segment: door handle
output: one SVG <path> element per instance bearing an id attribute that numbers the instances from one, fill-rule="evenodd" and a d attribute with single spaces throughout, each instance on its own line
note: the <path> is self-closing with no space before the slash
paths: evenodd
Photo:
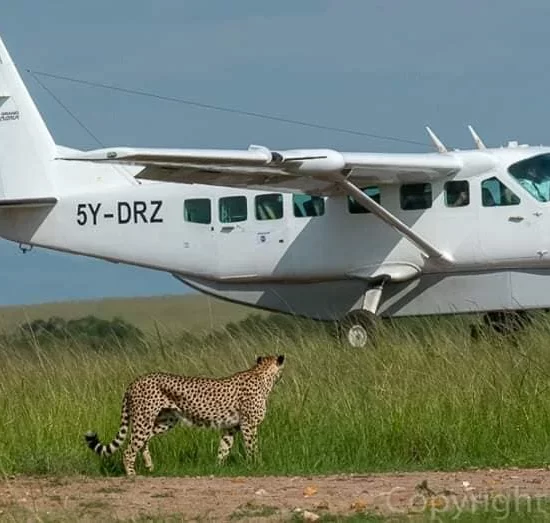
<path id="1" fill-rule="evenodd" d="M 508 219 L 509 221 L 517 223 L 520 222 L 524 220 L 524 217 L 522 216 L 510 216 Z"/>

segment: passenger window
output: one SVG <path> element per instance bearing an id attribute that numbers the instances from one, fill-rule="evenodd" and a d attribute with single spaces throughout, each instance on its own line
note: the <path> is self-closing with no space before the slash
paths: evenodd
<path id="1" fill-rule="evenodd" d="M 184 220 L 192 223 L 211 224 L 211 203 L 210 199 L 204 198 L 199 199 L 189 199 L 184 201 Z"/>
<path id="2" fill-rule="evenodd" d="M 324 198 L 317 196 L 312 196 L 305 194 L 293 194 L 293 202 L 294 216 L 299 217 L 307 217 L 322 216 L 325 211 L 325 203 Z"/>
<path id="3" fill-rule="evenodd" d="M 482 197 L 482 205 L 485 207 L 501 206 L 516 205 L 520 203 L 520 198 L 514 193 L 498 179 L 494 176 L 483 181 L 481 185 Z"/>
<path id="4" fill-rule="evenodd" d="M 400 202 L 402 210 L 415 210 L 431 208 L 432 204 L 432 188 L 430 183 L 416 183 L 412 184 L 405 184 L 400 187 Z"/>
<path id="5" fill-rule="evenodd" d="M 445 202 L 446 206 L 451 207 L 456 207 L 467 206 L 469 203 L 469 185 L 468 181 L 462 180 L 464 181 L 452 181 L 446 182 L 444 186 L 445 194 Z"/>
<path id="6" fill-rule="evenodd" d="M 247 200 L 245 196 L 232 196 L 228 197 L 223 197 L 219 199 L 219 219 L 221 223 L 229 223 L 245 221 L 247 218 Z"/>
<path id="7" fill-rule="evenodd" d="M 352 214 L 370 213 L 371 211 L 367 209 L 350 196 L 348 196 L 348 211 Z M 379 187 L 375 186 L 369 186 L 362 189 L 363 192 L 373 199 L 376 203 L 380 203 L 380 191 Z"/>
<path id="8" fill-rule="evenodd" d="M 261 220 L 268 220 L 279 219 L 283 217 L 283 198 L 282 194 L 276 193 L 272 193 L 270 194 L 265 194 L 256 196 L 255 201 L 255 211 L 256 219 Z"/>

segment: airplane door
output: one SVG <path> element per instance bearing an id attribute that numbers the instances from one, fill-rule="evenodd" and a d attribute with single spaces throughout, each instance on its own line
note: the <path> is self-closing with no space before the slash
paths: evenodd
<path id="1" fill-rule="evenodd" d="M 286 250 L 287 226 L 284 217 L 284 199 L 282 194 L 276 193 L 264 193 L 251 196 L 247 196 L 236 194 L 218 198 L 216 203 L 217 217 L 214 228 L 214 236 L 215 252 L 212 250 L 212 257 L 217 257 L 217 271 L 220 277 L 225 278 L 271 276 L 277 269 L 280 261 Z"/>
<path id="2" fill-rule="evenodd" d="M 212 212 L 212 199 L 205 197 L 189 197 L 184 200 L 183 205 L 183 220 L 181 224 L 182 229 L 178 241 L 183 248 L 182 254 L 183 254 L 182 262 L 184 267 L 189 270 L 198 274 L 210 275 L 216 270 L 215 257 L 209 258 L 204 256 L 204 252 L 211 252 L 215 246 L 213 233 Z"/>
<path id="3" fill-rule="evenodd" d="M 536 252 L 544 248 L 546 235 L 544 233 L 539 204 L 521 191 L 517 193 L 499 178 L 494 176 L 481 180 L 481 204 L 479 210 L 479 234 L 481 255 L 484 261 L 497 264 L 504 261 L 517 260 L 536 260 L 539 256 Z"/>
<path id="4" fill-rule="evenodd" d="M 282 193 L 264 193 L 255 195 L 253 199 L 253 206 L 254 214 L 252 222 L 254 249 L 254 258 L 256 271 L 259 276 L 271 276 L 285 271 L 285 263 L 284 258 L 288 245 L 288 226 L 285 214 L 285 200 Z"/>
<path id="5" fill-rule="evenodd" d="M 256 269 L 253 259 L 253 252 L 255 247 L 251 227 L 250 198 L 240 194 L 236 194 L 217 198 L 217 221 L 214 229 L 215 251 L 211 254 L 218 259 L 217 271 L 222 278 L 234 277 L 247 277 L 255 275 Z"/>

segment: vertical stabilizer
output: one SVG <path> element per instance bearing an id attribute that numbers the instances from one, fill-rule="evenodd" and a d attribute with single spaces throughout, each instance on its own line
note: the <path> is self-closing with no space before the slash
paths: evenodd
<path id="1" fill-rule="evenodd" d="M 1 38 L 0 39 L 0 198 L 6 199 L 45 197 L 53 194 L 53 188 L 48 171 L 53 168 L 56 147 L 54 141 L 27 90 Z"/>

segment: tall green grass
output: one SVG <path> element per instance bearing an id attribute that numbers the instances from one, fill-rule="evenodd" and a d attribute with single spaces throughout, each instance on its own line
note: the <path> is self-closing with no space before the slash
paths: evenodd
<path id="1" fill-rule="evenodd" d="M 109 459 L 100 459 L 87 448 L 82 435 L 89 429 L 97 430 L 102 441 L 109 441 L 118 429 L 122 394 L 127 384 L 141 373 L 160 370 L 182 373 L 221 376 L 249 367 L 258 354 L 284 353 L 287 358 L 282 380 L 275 386 L 259 436 L 260 462 L 247 464 L 240 436 L 226 466 L 219 468 L 214 464 L 219 435 L 214 431 L 181 427 L 153 439 L 150 446 L 156 475 L 241 474 L 298 474 L 545 465 L 550 461 L 550 322 L 543 315 L 515 341 L 486 337 L 471 343 L 467 319 L 435 319 L 401 320 L 386 325 L 379 347 L 370 350 L 343 347 L 326 330 L 296 321 L 283 329 L 266 329 L 266 323 L 249 322 L 248 328 L 199 338 L 154 336 L 135 346 L 122 345 L 93 350 L 75 340 L 56 344 L 18 346 L 4 340 L 0 349 L 0 473 L 122 475 L 121 452 Z M 138 472 L 144 471 L 139 459 Z"/>

